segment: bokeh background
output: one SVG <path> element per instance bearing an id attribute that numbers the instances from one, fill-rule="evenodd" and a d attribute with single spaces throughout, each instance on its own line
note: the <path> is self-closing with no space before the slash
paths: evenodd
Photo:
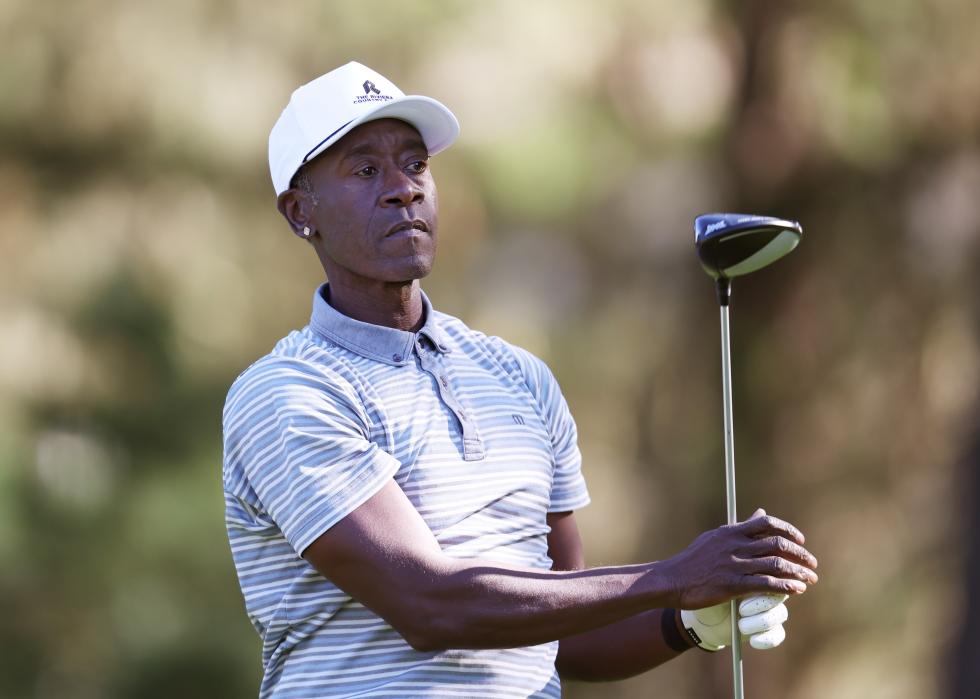
<path id="1" fill-rule="evenodd" d="M 691 218 L 712 209 L 774 214 L 802 220 L 806 238 L 793 256 L 735 285 L 732 312 L 739 499 L 743 516 L 760 504 L 800 525 L 821 562 L 822 583 L 792 603 L 788 640 L 780 650 L 746 656 L 747 693 L 756 699 L 977 697 L 980 644 L 966 626 L 980 624 L 980 390 L 980 12 L 975 0 L 930 2 L 580 1 L 273 3 L 221 0 L 39 2 L 2 0 L 0 12 L 0 696 L 13 698 L 246 697 L 257 694 L 260 644 L 245 615 L 222 524 L 220 414 L 225 390 L 240 371 L 308 317 L 311 293 L 323 275 L 312 253 L 278 218 L 266 162 L 267 133 L 294 87 L 350 59 L 361 60 L 411 92 L 433 95 L 456 111 L 463 125 L 459 143 L 433 160 L 442 206 L 440 261 L 424 286 L 439 308 L 535 351 L 553 366 L 577 418 L 594 504 L 579 514 L 590 564 L 666 558 L 724 517 L 718 325 L 713 288 L 694 258 Z M 609 685 L 566 684 L 567 697 L 728 697 L 730 659 L 690 653 L 647 676 Z"/>

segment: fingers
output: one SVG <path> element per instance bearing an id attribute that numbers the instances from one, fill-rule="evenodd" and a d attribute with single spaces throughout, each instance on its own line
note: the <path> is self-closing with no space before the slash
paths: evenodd
<path id="1" fill-rule="evenodd" d="M 776 577 L 794 579 L 808 585 L 816 584 L 818 580 L 816 573 L 811 569 L 778 556 L 768 556 L 744 560 L 744 566 L 750 574 L 759 573 Z"/>
<path id="2" fill-rule="evenodd" d="M 750 597 L 741 601 L 739 605 L 739 612 L 740 618 L 738 624 L 739 630 L 742 635 L 747 636 L 751 647 L 762 650 L 770 649 L 781 644 L 785 638 L 786 634 L 783 625 L 788 619 L 788 610 L 784 602 L 787 597 L 783 595 L 763 594 Z"/>
<path id="3" fill-rule="evenodd" d="M 815 569 L 819 562 L 810 552 L 800 545 L 781 536 L 771 536 L 754 540 L 743 549 L 744 553 L 754 557 L 761 557 L 774 555 L 794 561 L 811 569 Z"/>
<path id="4" fill-rule="evenodd" d="M 787 599 L 787 595 L 783 594 L 762 594 L 744 598 L 739 605 L 738 609 L 740 617 L 747 617 L 767 611 L 781 604 Z"/>
<path id="5" fill-rule="evenodd" d="M 768 631 L 754 635 L 749 638 L 749 643 L 753 648 L 761 650 L 770 649 L 777 646 L 782 643 L 785 638 L 786 634 L 782 625 L 778 625 Z"/>
<path id="6" fill-rule="evenodd" d="M 742 590 L 741 595 L 757 593 L 796 595 L 804 593 L 807 589 L 807 584 L 799 580 L 763 574 L 747 574 L 742 576 L 739 586 Z"/>
<path id="7" fill-rule="evenodd" d="M 738 626 L 741 633 L 749 636 L 771 630 L 771 629 L 784 623 L 788 618 L 788 610 L 785 604 L 781 603 L 773 608 L 761 613 L 740 618 L 738 622 Z"/>
<path id="8" fill-rule="evenodd" d="M 805 544 L 805 537 L 795 526 L 779 518 L 764 514 L 764 510 L 759 509 L 752 517 L 734 526 L 747 536 L 754 537 L 781 535 L 800 545 Z"/>

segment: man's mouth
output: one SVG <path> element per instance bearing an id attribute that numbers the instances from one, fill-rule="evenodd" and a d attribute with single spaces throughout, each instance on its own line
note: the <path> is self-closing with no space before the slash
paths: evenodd
<path id="1" fill-rule="evenodd" d="M 386 238 L 397 235 L 413 235 L 417 232 L 422 232 L 427 233 L 429 230 L 428 225 L 423 221 L 419 219 L 400 221 L 390 228 L 386 234 Z"/>

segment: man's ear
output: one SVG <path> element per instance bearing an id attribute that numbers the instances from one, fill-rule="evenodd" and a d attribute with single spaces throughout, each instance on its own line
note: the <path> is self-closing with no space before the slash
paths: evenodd
<path id="1" fill-rule="evenodd" d="M 315 231 L 312 224 L 313 204 L 312 198 L 309 193 L 297 188 L 290 188 L 280 194 L 277 200 L 277 208 L 287 221 L 294 233 L 307 241 Z"/>

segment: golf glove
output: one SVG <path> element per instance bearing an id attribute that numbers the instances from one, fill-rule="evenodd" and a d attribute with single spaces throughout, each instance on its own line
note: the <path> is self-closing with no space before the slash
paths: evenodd
<path id="1" fill-rule="evenodd" d="M 782 625 L 788 618 L 788 611 L 784 603 L 788 596 L 779 594 L 764 594 L 746 598 L 741 601 L 738 608 L 739 616 L 738 626 L 741 634 L 749 637 L 749 644 L 755 649 L 768 649 L 779 645 L 785 638 L 785 631 Z M 714 652 L 722 649 L 731 642 L 730 603 L 726 602 L 721 604 L 698 610 L 681 610 L 682 623 L 690 637 L 703 649 Z"/>

